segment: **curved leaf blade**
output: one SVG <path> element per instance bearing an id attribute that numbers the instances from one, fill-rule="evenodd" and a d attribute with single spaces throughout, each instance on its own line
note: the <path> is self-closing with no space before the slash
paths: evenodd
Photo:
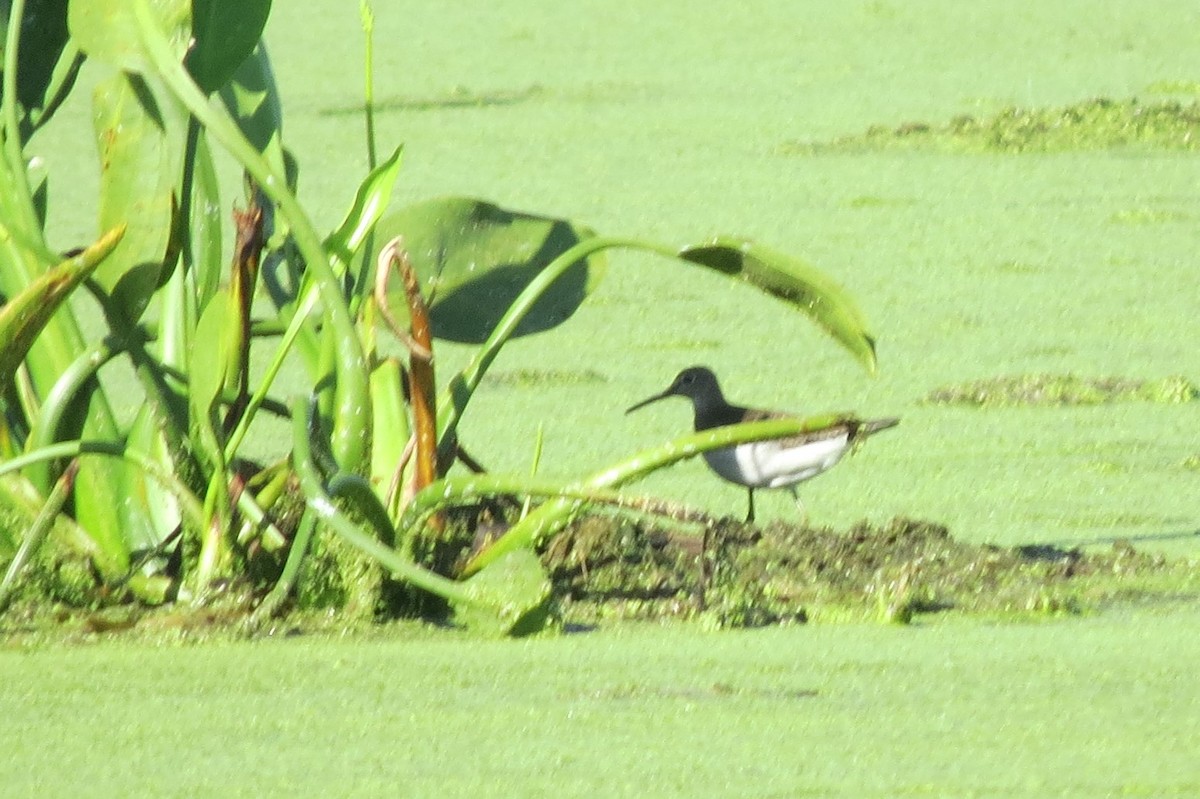
<path id="1" fill-rule="evenodd" d="M 49 270 L 0 308 L 0 385 L 7 384 L 43 329 L 63 302 L 78 285 L 93 272 L 118 244 L 124 234 L 124 226 L 119 226 L 111 230 L 79 255 Z"/>
<path id="2" fill-rule="evenodd" d="M 397 147 L 391 156 L 383 163 L 370 172 L 359 186 L 353 203 L 342 223 L 324 242 L 325 249 L 344 267 L 349 264 L 355 253 L 373 229 L 388 205 L 401 163 L 402 147 Z"/>
<path id="3" fill-rule="evenodd" d="M 647 241 L 596 236 L 582 241 L 556 258 L 525 286 L 518 298 L 508 306 L 475 356 L 448 384 L 439 403 L 439 447 L 447 448 L 453 439 L 457 425 L 482 377 L 499 352 L 545 292 L 551 288 L 571 262 L 592 257 L 600 251 L 613 248 L 629 248 L 682 259 L 742 279 L 798 307 L 833 334 L 873 374 L 875 370 L 874 339 L 866 330 L 862 315 L 848 294 L 830 278 L 802 261 L 739 239 L 720 238 L 678 251 Z"/>
<path id="4" fill-rule="evenodd" d="M 873 375 L 876 371 L 875 338 L 868 332 L 865 318 L 847 291 L 827 275 L 803 260 L 748 241 L 734 238 L 720 237 L 708 243 L 684 248 L 677 255 L 682 259 L 743 280 L 776 297 L 801 309 L 843 346 Z"/>

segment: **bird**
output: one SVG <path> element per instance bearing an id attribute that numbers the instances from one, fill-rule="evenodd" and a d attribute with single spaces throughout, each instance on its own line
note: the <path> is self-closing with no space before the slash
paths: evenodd
<path id="1" fill-rule="evenodd" d="M 894 417 L 864 420 L 851 416 L 841 416 L 829 426 L 792 436 L 744 444 L 704 452 L 703 457 L 712 471 L 729 482 L 745 487 L 748 492 L 747 524 L 755 520 L 754 491 L 759 488 L 787 488 L 803 513 L 803 507 L 794 485 L 825 472 L 869 436 L 896 426 L 900 420 Z M 699 432 L 743 422 L 777 419 L 798 418 L 792 414 L 734 405 L 727 401 L 713 372 L 705 366 L 692 366 L 680 372 L 667 389 L 628 408 L 626 414 L 668 397 L 677 396 L 689 399 L 693 406 L 695 431 Z"/>

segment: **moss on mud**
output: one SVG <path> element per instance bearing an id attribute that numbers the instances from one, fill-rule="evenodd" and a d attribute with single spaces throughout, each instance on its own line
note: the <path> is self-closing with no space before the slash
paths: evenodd
<path id="1" fill-rule="evenodd" d="M 794 623 L 874 620 L 907 624 L 923 614 L 950 613 L 993 618 L 1025 618 L 1094 612 L 1117 603 L 1194 602 L 1200 599 L 1200 571 L 1193 562 L 1140 552 L 1124 541 L 1102 551 L 1036 546 L 1008 548 L 962 542 L 940 524 L 900 518 L 878 527 L 863 523 L 846 530 L 776 523 L 760 528 L 728 519 L 708 519 L 702 524 L 664 526 L 654 518 L 601 512 L 583 516 L 550 542 L 541 558 L 554 584 L 554 608 L 546 626 L 587 627 L 614 621 L 692 621 L 717 629 Z M 170 603 L 154 609 L 125 602 L 79 604 L 37 582 L 0 619 L 0 637 L 13 647 L 47 641 L 77 642 L 112 635 L 169 643 L 280 634 L 378 635 L 381 619 L 422 618 L 440 625 L 448 620 L 446 604 L 380 578 L 379 569 L 327 539 L 316 547 L 291 613 L 279 619 L 261 619 L 251 615 L 268 586 L 239 582 L 217 588 L 202 607 Z M 435 551 L 417 548 L 446 570 L 475 544 L 469 516 L 459 516 L 440 537 Z"/>
<path id="2" fill-rule="evenodd" d="M 685 535 L 618 518 L 591 517 L 576 524 L 549 548 L 546 559 L 558 590 L 561 611 L 566 622 L 589 624 L 609 619 L 698 618 L 718 626 L 749 626 L 789 622 L 875 619 L 905 623 L 920 613 L 948 612 L 1005 616 L 1088 612 L 1127 598 L 1165 596 L 1190 599 L 1200 596 L 1200 585 L 1190 564 L 1140 552 L 1126 543 L 1098 552 L 1042 546 L 1008 548 L 959 542 L 942 525 L 898 518 L 880 527 L 861 524 L 847 531 L 776 523 L 761 529 L 723 519 L 704 536 Z"/>

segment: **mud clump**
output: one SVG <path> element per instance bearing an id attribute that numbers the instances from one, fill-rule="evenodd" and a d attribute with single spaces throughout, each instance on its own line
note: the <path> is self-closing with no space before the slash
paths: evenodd
<path id="1" fill-rule="evenodd" d="M 1118 601 L 1169 594 L 1176 599 L 1196 596 L 1198 588 L 1187 563 L 1136 551 L 1126 542 L 1098 552 L 1042 546 L 1008 548 L 967 543 L 954 539 L 943 525 L 901 518 L 879 527 L 863 523 L 847 531 L 775 523 L 762 530 L 725 519 L 697 535 L 650 526 L 629 518 L 593 516 L 580 520 L 552 542 L 543 557 L 554 581 L 562 615 L 566 623 L 593 624 L 612 619 L 700 618 L 723 628 L 809 621 L 878 620 L 906 623 L 919 614 L 946 612 L 1003 616 L 1008 615 L 1083 613 Z"/>

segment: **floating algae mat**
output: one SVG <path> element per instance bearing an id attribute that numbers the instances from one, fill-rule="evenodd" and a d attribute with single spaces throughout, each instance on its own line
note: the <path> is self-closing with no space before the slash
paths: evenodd
<path id="1" fill-rule="evenodd" d="M 1176 376 L 1147 381 L 1116 377 L 1087 378 L 1070 375 L 1039 374 L 1035 375 L 988 378 L 934 390 L 923 400 L 928 405 L 963 405 L 984 407 L 1096 405 L 1125 401 L 1139 401 L 1176 404 L 1195 400 L 1200 394 L 1200 389 L 1185 378 Z"/>
<path id="2" fill-rule="evenodd" d="M 956 153 L 1045 153 L 1108 149 L 1133 146 L 1186 151 L 1200 149 L 1200 103 L 1169 100 L 1146 103 L 1134 99 L 1122 100 L 1096 98 L 1063 107 L 1032 109 L 1010 107 L 988 117 L 959 116 L 945 123 L 908 122 L 894 127 L 872 126 L 862 133 L 822 142 L 789 142 L 781 147 L 781 152 L 795 154 L 841 153 L 886 150 L 926 150 Z"/>
<path id="3" fill-rule="evenodd" d="M 791 622 L 875 619 L 906 623 L 919 613 L 951 612 L 997 616 L 1021 616 L 1089 612 L 1119 601 L 1193 600 L 1200 596 L 1200 577 L 1192 563 L 1140 552 L 1124 541 L 1097 552 L 1048 546 L 1004 547 L 970 544 L 954 539 L 944 526 L 899 518 L 880 528 L 862 524 L 847 531 L 775 523 L 762 530 L 728 520 L 719 521 L 702 537 L 646 526 L 628 519 L 591 516 L 575 524 L 548 549 L 547 558 L 565 622 L 587 624 L 612 619 L 698 618 L 718 626 L 738 627 Z"/>

